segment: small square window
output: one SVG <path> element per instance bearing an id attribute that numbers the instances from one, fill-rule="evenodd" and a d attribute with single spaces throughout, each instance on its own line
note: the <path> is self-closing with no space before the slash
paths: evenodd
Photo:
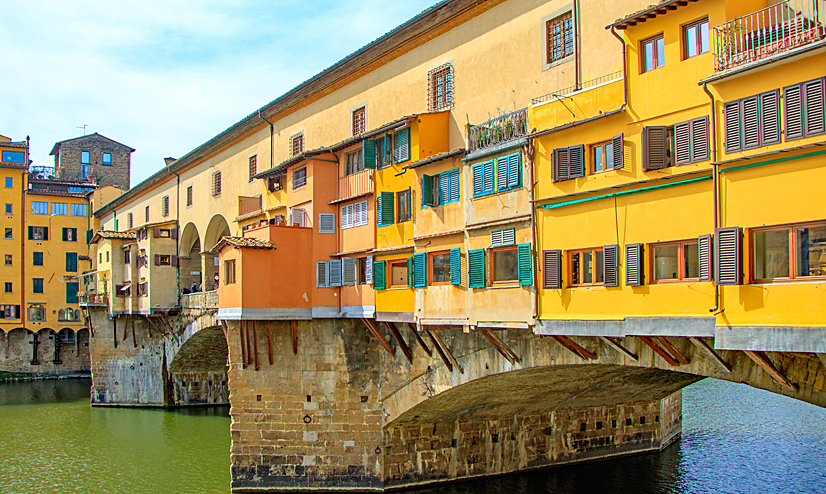
<path id="1" fill-rule="evenodd" d="M 7 266 L 11 266 L 13 263 L 13 256 L 10 254 L 6 254 L 5 257 L 5 265 Z"/>
<path id="2" fill-rule="evenodd" d="M 158 259 L 158 264 L 162 266 L 167 266 L 171 265 L 171 256 L 169 255 L 160 255 Z"/>
<path id="3" fill-rule="evenodd" d="M 13 177 L 5 177 L 5 188 L 13 188 Z"/>
<path id="4" fill-rule="evenodd" d="M 390 287 L 407 287 L 409 282 L 408 279 L 408 271 L 406 259 L 401 261 L 395 261 L 390 263 Z"/>
<path id="5" fill-rule="evenodd" d="M 450 265 L 450 252 L 448 251 L 431 253 L 429 257 L 430 261 L 430 276 L 431 284 L 435 285 L 446 284 L 450 284 L 451 280 Z"/>
<path id="6" fill-rule="evenodd" d="M 81 164 L 90 164 L 90 152 L 88 151 L 82 151 L 81 154 Z"/>
<path id="7" fill-rule="evenodd" d="M 700 276 L 699 249 L 699 242 L 695 239 L 687 241 L 653 244 L 650 249 L 652 257 L 652 279 L 654 283 L 673 281 L 698 281 Z"/>
<path id="8" fill-rule="evenodd" d="M 12 239 L 13 237 L 13 229 L 11 228 L 5 228 L 4 233 L 4 239 Z"/>
<path id="9" fill-rule="evenodd" d="M 602 143 L 591 145 L 591 152 L 592 174 L 604 172 L 612 169 L 614 160 L 613 149 L 613 141 L 608 141 Z"/>
<path id="10" fill-rule="evenodd" d="M 6 203 L 5 206 L 5 214 L 9 215 L 12 214 L 13 214 L 13 205 L 9 203 Z"/>
<path id="11" fill-rule="evenodd" d="M 225 284 L 234 284 L 236 281 L 236 275 L 235 260 L 228 260 L 224 262 L 224 280 Z"/>
<path id="12" fill-rule="evenodd" d="M 33 266 L 43 266 L 44 264 L 43 259 L 43 253 L 41 252 L 33 252 Z"/>
<path id="13" fill-rule="evenodd" d="M 170 238 L 171 236 L 171 230 L 169 229 L 160 229 L 159 232 L 159 237 L 162 238 Z"/>
<path id="14" fill-rule="evenodd" d="M 345 176 L 352 175 L 364 170 L 364 162 L 362 158 L 362 151 L 363 150 L 359 149 L 346 155 Z"/>
<path id="15" fill-rule="evenodd" d="M 641 73 L 647 72 L 655 69 L 664 66 L 664 38 L 662 33 L 658 35 L 647 39 L 641 42 Z"/>
<path id="16" fill-rule="evenodd" d="M 586 250 L 576 251 L 569 253 L 569 262 L 570 286 L 604 285 L 604 252 L 602 248 L 595 248 Z"/>
<path id="17" fill-rule="evenodd" d="M 112 164 L 111 157 L 111 153 L 103 153 L 102 156 L 102 165 L 107 166 L 111 166 Z"/>
<path id="18" fill-rule="evenodd" d="M 490 269 L 491 279 L 493 284 L 511 284 L 518 281 L 518 265 L 517 246 L 506 247 L 491 249 L 491 264 Z"/>
<path id="19" fill-rule="evenodd" d="M 11 282 L 5 282 L 4 288 L 4 292 L 7 293 L 12 293 L 13 291 L 13 283 Z"/>
<path id="20" fill-rule="evenodd" d="M 32 293 L 39 294 L 40 294 L 44 293 L 43 288 L 43 283 L 44 279 L 42 278 L 33 278 L 32 281 Z"/>
<path id="21" fill-rule="evenodd" d="M 303 133 L 290 137 L 290 143 L 291 157 L 296 156 L 300 154 L 304 151 L 304 137 Z"/>
<path id="22" fill-rule="evenodd" d="M 709 20 L 705 18 L 687 25 L 683 26 L 683 58 L 687 59 L 710 51 Z"/>

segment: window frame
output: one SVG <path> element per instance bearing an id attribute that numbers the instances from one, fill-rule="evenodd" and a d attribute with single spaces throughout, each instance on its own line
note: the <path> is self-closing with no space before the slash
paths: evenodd
<path id="1" fill-rule="evenodd" d="M 32 278 L 32 293 L 35 294 L 43 294 L 45 290 L 44 278 Z M 36 290 L 38 283 L 39 285 L 40 291 Z"/>
<path id="2" fill-rule="evenodd" d="M 46 322 L 46 312 L 44 304 L 31 304 L 27 309 L 27 320 L 31 322 Z M 31 310 L 38 310 L 41 317 L 35 317 Z"/>
<path id="3" fill-rule="evenodd" d="M 188 185 L 186 191 L 186 207 L 190 209 L 193 205 L 193 185 Z"/>
<path id="4" fill-rule="evenodd" d="M 567 8 L 562 12 L 557 11 L 550 15 L 543 18 L 543 70 L 547 70 L 553 67 L 572 60 L 577 50 L 576 29 L 575 17 L 572 9 Z M 559 35 L 561 36 L 562 44 L 562 54 L 558 57 L 553 57 L 553 41 L 554 37 L 551 28 L 555 25 L 562 25 Z M 566 36 L 566 30 L 570 30 L 570 42 L 565 41 L 569 39 Z M 564 26 L 566 21 L 568 22 L 568 27 Z M 570 45 L 570 53 L 567 52 Z"/>
<path id="5" fill-rule="evenodd" d="M 640 41 L 639 54 L 640 70 L 640 74 L 651 72 L 665 66 L 665 53 L 662 54 L 663 61 L 662 65 L 657 65 L 659 58 L 659 52 L 657 46 L 657 41 L 662 40 L 663 46 L 663 53 L 664 51 L 664 34 L 663 32 Z M 645 49 L 647 44 L 652 44 L 653 47 L 652 54 L 654 61 L 654 66 L 650 69 L 646 69 L 646 56 Z"/>
<path id="6" fill-rule="evenodd" d="M 683 60 L 696 57 L 710 52 L 711 36 L 709 20 L 707 16 L 697 20 L 686 24 L 682 26 L 682 52 Z M 696 32 L 697 34 L 695 41 L 694 39 L 695 48 L 698 52 L 694 55 L 689 55 L 689 38 L 688 31 L 694 27 L 698 28 Z M 702 26 L 703 24 L 707 25 L 708 39 L 708 48 L 706 51 L 702 51 Z"/>
<path id="7" fill-rule="evenodd" d="M 4 239 L 13 239 L 13 228 L 11 227 L 5 227 L 4 234 Z"/>
<path id="8" fill-rule="evenodd" d="M 367 267 L 368 257 L 357 257 L 355 262 L 356 280 L 356 285 L 367 285 Z"/>
<path id="9" fill-rule="evenodd" d="M 365 132 L 366 130 L 366 106 L 361 106 L 351 112 L 351 124 L 352 136 L 356 136 Z"/>
<path id="10" fill-rule="evenodd" d="M 4 282 L 4 293 L 13 293 L 13 282 Z"/>
<path id="11" fill-rule="evenodd" d="M 589 145 L 589 157 L 590 163 L 589 170 L 591 175 L 593 175 L 605 173 L 614 169 L 613 148 L 614 143 L 612 138 L 611 140 L 604 141 Z M 601 149 L 601 153 L 603 162 L 603 169 L 599 170 L 596 170 L 596 152 Z M 609 144 L 612 148 L 612 153 L 610 161 L 607 155 L 607 147 Z"/>
<path id="12" fill-rule="evenodd" d="M 518 248 L 516 244 L 508 245 L 493 247 L 489 248 L 488 263 L 488 286 L 519 286 L 518 252 Z M 501 280 L 497 281 L 495 278 L 495 253 L 512 250 L 516 255 L 516 263 L 517 268 L 516 273 L 516 278 L 512 280 Z"/>
<path id="13" fill-rule="evenodd" d="M 248 182 L 252 182 L 254 179 L 254 177 L 257 173 L 257 154 L 254 154 L 248 157 L 248 169 L 249 173 Z"/>
<path id="14" fill-rule="evenodd" d="M 83 151 L 82 149 L 81 153 L 80 162 L 82 164 L 89 165 L 91 161 L 91 155 L 90 151 Z"/>
<path id="15" fill-rule="evenodd" d="M 103 152 L 101 158 L 101 164 L 104 166 L 112 166 L 112 153 L 107 152 Z M 108 155 L 109 159 L 107 163 L 106 158 Z"/>
<path id="16" fill-rule="evenodd" d="M 293 169 L 292 182 L 292 189 L 295 190 L 302 187 L 306 186 L 307 182 L 307 167 L 303 166 L 294 170 Z M 300 184 L 297 178 L 299 173 L 299 172 L 303 172 L 303 176 L 301 178 Z"/>
<path id="17" fill-rule="evenodd" d="M 236 260 L 234 259 L 224 260 L 224 285 L 236 284 Z"/>
<path id="18" fill-rule="evenodd" d="M 453 107 L 455 103 L 454 69 L 452 63 L 446 63 L 428 71 L 428 111 L 437 111 L 449 109 Z M 442 79 L 440 83 L 439 79 L 440 75 Z"/>
<path id="19" fill-rule="evenodd" d="M 299 155 L 303 153 L 305 148 L 304 145 L 304 133 L 300 132 L 291 136 L 289 141 L 290 145 L 290 157 L 294 157 Z"/>
<path id="20" fill-rule="evenodd" d="M 813 221 L 815 222 L 791 223 L 761 227 L 749 229 L 749 254 L 750 283 L 755 284 L 790 283 L 796 283 L 812 281 L 822 281 L 826 280 L 826 275 L 802 276 L 797 276 L 798 266 L 798 248 L 797 235 L 795 235 L 795 229 L 808 227 L 826 227 L 826 221 Z M 789 238 L 789 277 L 775 278 L 755 278 L 757 257 L 755 253 L 756 244 L 755 239 L 755 234 L 772 231 L 781 231 L 788 230 Z"/>
<path id="21" fill-rule="evenodd" d="M 583 287 L 596 287 L 605 286 L 604 274 L 605 262 L 605 257 L 604 246 L 597 247 L 582 249 L 577 249 L 566 251 L 565 265 L 567 269 L 567 286 L 572 288 Z M 574 271 L 573 266 L 574 255 L 578 254 L 591 253 L 594 260 L 595 268 L 593 279 L 596 280 L 597 278 L 596 264 L 597 252 L 601 252 L 603 257 L 603 266 L 602 281 L 600 282 L 594 281 L 591 283 L 580 282 L 575 284 L 573 280 Z M 584 280 L 584 271 L 579 273 L 581 280 Z"/>
<path id="22" fill-rule="evenodd" d="M 48 202 L 40 201 L 31 201 L 31 214 L 42 215 L 49 215 L 49 209 Z M 42 209 L 44 207 L 46 212 L 40 212 L 39 209 Z M 35 208 L 37 204 L 37 209 Z"/>
<path id="23" fill-rule="evenodd" d="M 4 265 L 7 266 L 13 266 L 13 255 L 11 254 L 5 254 L 4 259 Z"/>
<path id="24" fill-rule="evenodd" d="M 648 275 L 649 284 L 695 283 L 700 282 L 700 271 L 699 238 L 660 242 L 648 244 L 647 249 Z M 677 264 L 678 270 L 678 279 L 657 279 L 655 275 L 656 271 L 655 257 L 656 247 L 678 246 L 678 252 Z M 698 277 L 686 277 L 684 271 L 686 258 L 685 253 L 685 247 L 690 245 L 696 245 L 698 254 L 697 264 L 698 268 Z"/>
<path id="25" fill-rule="evenodd" d="M 410 287 L 411 280 L 408 279 L 404 284 L 393 284 L 393 267 L 399 265 L 397 266 L 402 266 L 407 276 L 409 276 L 408 269 L 408 264 L 407 259 L 398 259 L 394 260 L 388 260 L 386 264 L 389 275 L 389 281 L 386 286 L 387 289 L 401 288 L 405 288 L 405 289 Z"/>
<path id="26" fill-rule="evenodd" d="M 219 197 L 222 192 L 222 179 L 221 170 L 218 170 L 212 173 L 212 188 L 211 192 L 213 197 Z"/>
<path id="27" fill-rule="evenodd" d="M 350 152 L 346 153 L 345 158 L 344 177 L 354 175 L 364 170 L 364 158 L 362 148 L 360 147 Z"/>
<path id="28" fill-rule="evenodd" d="M 412 220 L 412 190 L 409 188 L 396 192 L 396 222 L 399 223 L 407 222 Z M 405 215 L 401 214 L 405 212 Z"/>
<path id="29" fill-rule="evenodd" d="M 168 217 L 170 213 L 170 202 L 169 197 L 170 196 L 166 195 L 162 197 L 162 217 Z"/>
<path id="30" fill-rule="evenodd" d="M 438 286 L 447 285 L 451 285 L 451 273 L 450 269 L 451 265 L 450 258 L 450 249 L 446 250 L 427 252 L 427 270 L 428 276 L 427 281 L 428 281 L 427 285 Z M 448 271 L 447 276 L 447 280 L 443 282 L 436 282 L 434 275 L 434 266 L 433 262 L 435 256 L 445 256 L 447 260 Z"/>

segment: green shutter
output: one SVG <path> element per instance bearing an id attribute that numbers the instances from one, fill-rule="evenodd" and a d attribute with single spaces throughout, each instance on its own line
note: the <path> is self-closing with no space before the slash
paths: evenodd
<path id="1" fill-rule="evenodd" d="M 413 259 L 413 272 L 414 280 L 413 287 L 425 287 L 427 283 L 426 268 L 426 253 L 420 253 L 418 254 L 414 254 Z"/>
<path id="2" fill-rule="evenodd" d="M 366 169 L 376 169 L 376 144 L 374 140 L 366 139 L 362 141 L 362 152 L 364 167 Z"/>
<path id="3" fill-rule="evenodd" d="M 408 127 L 398 131 L 394 135 L 394 163 L 400 163 L 410 159 L 410 128 Z"/>
<path id="4" fill-rule="evenodd" d="M 386 284 L 385 277 L 386 271 L 385 267 L 386 261 L 374 261 L 373 264 L 372 279 L 373 277 L 373 289 L 386 289 Z"/>
<path id="5" fill-rule="evenodd" d="M 376 198 L 376 217 L 377 225 L 379 226 L 383 226 L 382 219 L 382 205 L 381 194 L 379 194 Z"/>
<path id="6" fill-rule="evenodd" d="M 94 231 L 91 229 L 90 229 L 86 231 L 86 241 L 87 245 L 90 244 L 94 235 Z"/>
<path id="7" fill-rule="evenodd" d="M 408 220 L 413 219 L 412 198 L 412 187 L 409 187 L 406 199 L 407 206 Z"/>
<path id="8" fill-rule="evenodd" d="M 459 248 L 455 248 L 450 250 L 450 270 L 451 284 L 456 285 L 461 285 L 461 256 Z"/>
<path id="9" fill-rule="evenodd" d="M 469 250 L 467 255 L 468 271 L 468 286 L 471 288 L 485 288 L 485 256 L 484 249 Z"/>
<path id="10" fill-rule="evenodd" d="M 381 203 L 380 220 L 380 225 L 390 225 L 394 223 L 394 192 L 381 192 L 379 199 Z"/>
<path id="11" fill-rule="evenodd" d="M 79 303 L 77 294 L 79 286 L 79 282 L 66 282 L 66 303 Z"/>
<path id="12" fill-rule="evenodd" d="M 407 283 L 408 287 L 413 287 L 413 275 L 414 271 L 413 264 L 413 259 L 414 258 L 411 257 L 407 258 Z"/>
<path id="13" fill-rule="evenodd" d="M 532 285 L 532 268 L 531 245 L 526 243 L 517 245 L 517 256 L 518 278 L 520 285 Z"/>
<path id="14" fill-rule="evenodd" d="M 66 272 L 77 272 L 77 253 L 71 252 L 66 252 Z"/>
<path id="15" fill-rule="evenodd" d="M 421 179 L 421 202 L 422 206 L 434 206 L 433 176 L 428 175 L 423 175 Z"/>
<path id="16" fill-rule="evenodd" d="M 392 149 L 392 134 L 385 133 L 383 138 L 384 140 L 384 149 L 385 155 L 384 162 L 386 165 L 392 163 L 393 154 Z"/>

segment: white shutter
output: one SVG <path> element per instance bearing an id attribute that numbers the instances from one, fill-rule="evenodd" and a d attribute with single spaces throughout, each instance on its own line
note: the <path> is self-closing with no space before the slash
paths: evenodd
<path id="1" fill-rule="evenodd" d="M 373 282 L 373 256 L 367 256 L 366 261 L 366 272 L 365 276 L 366 280 L 365 279 L 365 283 L 372 286 Z"/>
<path id="2" fill-rule="evenodd" d="M 328 274 L 328 262 L 317 262 L 317 287 L 326 287 L 329 285 Z"/>
<path id="3" fill-rule="evenodd" d="M 511 245 L 515 244 L 515 229 L 513 228 L 506 229 L 494 230 L 491 233 L 491 246 L 494 247 L 498 246 Z"/>
<path id="4" fill-rule="evenodd" d="M 342 282 L 342 273 L 341 260 L 330 260 L 329 263 L 328 278 L 330 287 L 337 287 L 341 286 Z"/>
<path id="5" fill-rule="evenodd" d="M 343 285 L 348 286 L 354 286 L 356 279 L 356 258 L 342 258 L 343 263 L 342 268 L 343 272 L 342 276 L 343 280 Z"/>
<path id="6" fill-rule="evenodd" d="M 305 216 L 306 214 L 304 209 L 300 208 L 292 208 L 290 223 L 290 226 L 297 225 L 301 227 L 305 227 Z"/>
<path id="7" fill-rule="evenodd" d="M 335 215 L 328 213 L 319 213 L 319 233 L 335 233 Z"/>

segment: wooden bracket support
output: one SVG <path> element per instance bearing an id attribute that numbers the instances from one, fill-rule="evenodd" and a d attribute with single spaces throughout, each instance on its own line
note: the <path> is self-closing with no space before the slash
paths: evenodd
<path id="1" fill-rule="evenodd" d="M 397 328 L 393 322 L 383 322 L 388 328 L 393 336 L 397 341 L 401 349 L 408 361 L 412 364 L 413 359 L 411 350 L 401 335 Z"/>
<path id="2" fill-rule="evenodd" d="M 257 346 L 257 337 L 256 320 L 251 321 L 252 327 L 253 350 L 254 352 L 254 367 L 257 372 L 259 369 L 259 354 Z"/>
<path id="3" fill-rule="evenodd" d="M 295 320 L 291 320 L 291 334 L 293 354 L 297 356 L 298 349 L 297 330 L 296 326 L 296 322 Z"/>
<path id="4" fill-rule="evenodd" d="M 522 364 L 522 360 L 518 356 L 504 341 L 497 337 L 493 331 L 488 328 L 477 329 L 513 366 L 516 363 Z"/>
<path id="5" fill-rule="evenodd" d="M 685 356 L 683 356 L 681 352 L 663 336 L 658 336 L 657 339 L 660 343 L 680 364 L 688 366 L 689 362 Z"/>
<path id="6" fill-rule="evenodd" d="M 365 324 L 370 332 L 374 335 L 385 350 L 393 356 L 395 357 L 395 351 L 388 341 L 385 339 L 384 335 L 380 332 L 378 328 L 372 320 L 366 318 L 362 318 L 362 320 Z"/>
<path id="7" fill-rule="evenodd" d="M 721 370 L 728 373 L 732 370 L 731 366 L 724 361 L 705 341 L 700 338 L 694 337 L 690 337 L 689 341 L 693 344 L 709 357 Z"/>
<path id="8" fill-rule="evenodd" d="M 621 354 L 634 361 L 634 362 L 638 362 L 638 356 L 634 353 L 627 349 L 623 346 L 618 341 L 613 338 L 609 337 L 597 337 L 602 341 L 617 351 Z"/>
<path id="9" fill-rule="evenodd" d="M 271 340 L 271 335 L 270 322 L 268 319 L 266 322 L 267 340 L 267 344 L 269 361 L 269 365 L 273 365 L 273 358 Z"/>
<path id="10" fill-rule="evenodd" d="M 454 365 L 461 374 L 465 373 L 464 372 L 463 368 L 458 362 L 452 354 L 449 349 L 437 334 L 433 331 L 429 330 L 425 330 L 428 334 L 436 347 L 444 362 L 447 358 L 453 365 L 446 365 L 451 372 Z"/>
<path id="11" fill-rule="evenodd" d="M 124 326 L 123 341 L 126 341 L 127 337 L 128 324 L 129 320 L 129 314 L 127 313 L 124 318 Z"/>
<path id="12" fill-rule="evenodd" d="M 679 362 L 671 355 L 665 350 L 658 345 L 651 337 L 645 336 L 638 336 L 638 338 L 651 348 L 654 352 L 661 356 L 669 365 L 674 366 L 678 366 Z"/>
<path id="13" fill-rule="evenodd" d="M 826 367 L 826 353 L 818 353 L 816 354 L 815 354 L 819 360 L 820 360 L 824 367 Z"/>
<path id="14" fill-rule="evenodd" d="M 421 337 L 416 327 L 409 323 L 407 323 L 409 329 L 412 333 L 419 344 L 427 354 L 430 357 L 432 357 L 432 352 L 430 348 L 426 345 L 424 341 Z"/>
<path id="15" fill-rule="evenodd" d="M 134 320 L 134 316 L 131 321 L 131 326 L 133 341 L 134 348 L 137 348 L 136 334 L 135 329 Z"/>
<path id="16" fill-rule="evenodd" d="M 247 364 L 247 360 L 246 345 L 244 331 L 244 321 L 239 319 L 239 334 L 242 358 L 242 368 L 246 370 Z"/>
<path id="17" fill-rule="evenodd" d="M 152 326 L 165 336 L 168 336 L 168 334 L 164 328 L 156 326 L 154 320 L 153 322 L 154 317 L 147 316 L 147 320 L 150 326 Z M 150 331 L 150 337 L 151 335 L 151 329 Z M 225 334 L 226 336 L 226 332 L 225 330 Z"/>
<path id="18" fill-rule="evenodd" d="M 593 353 L 589 351 L 566 336 L 558 335 L 552 335 L 553 340 L 554 339 L 564 347 L 579 357 L 584 360 L 596 360 L 598 357 Z"/>
<path id="19" fill-rule="evenodd" d="M 759 366 L 771 376 L 774 381 L 790 390 L 795 392 L 798 390 L 797 386 L 793 383 L 774 367 L 770 360 L 763 351 L 743 351 L 750 358 Z"/>

